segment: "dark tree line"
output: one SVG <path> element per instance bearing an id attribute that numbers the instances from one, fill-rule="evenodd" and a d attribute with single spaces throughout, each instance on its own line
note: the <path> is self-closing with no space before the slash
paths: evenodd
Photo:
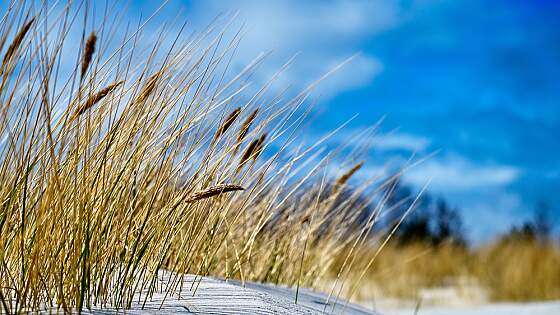
<path id="1" fill-rule="evenodd" d="M 430 194 L 424 193 L 416 202 L 412 210 L 406 217 L 395 233 L 396 241 L 400 244 L 407 244 L 415 242 L 422 242 L 437 245 L 444 243 L 451 243 L 461 246 L 467 245 L 459 209 L 451 206 L 442 198 L 434 199 Z M 553 238 L 552 234 L 553 226 L 551 215 L 551 210 L 548 204 L 540 201 L 535 207 L 533 217 L 518 225 L 512 227 L 499 238 L 503 241 L 514 240 L 522 240 L 537 241 L 543 243 L 551 242 Z M 418 195 L 412 188 L 404 184 L 397 179 L 388 187 L 389 196 L 386 203 L 386 207 L 391 213 L 386 220 L 388 225 L 396 224 L 402 216 L 413 204 Z"/>
<path id="2" fill-rule="evenodd" d="M 518 225 L 514 226 L 506 233 L 501 237 L 502 241 L 521 240 L 532 241 L 536 241 L 544 243 L 550 242 L 552 238 L 552 221 L 550 217 L 550 208 L 546 202 L 539 202 L 534 210 L 533 217 Z"/>
<path id="3" fill-rule="evenodd" d="M 463 225 L 459 210 L 451 206 L 442 198 L 434 198 L 430 195 L 426 193 L 418 197 L 418 193 L 406 185 L 402 184 L 399 180 L 395 180 L 388 188 L 388 196 L 385 208 L 389 211 L 385 224 L 392 225 L 397 224 L 408 209 L 411 209 L 398 228 L 394 236 L 399 244 L 407 244 L 417 242 L 422 242 L 429 243 L 433 245 L 439 245 L 443 243 L 451 243 L 461 246 L 466 246 L 466 241 L 464 234 Z"/>
<path id="4" fill-rule="evenodd" d="M 342 218 L 353 223 L 349 226 L 349 233 L 366 225 L 374 209 L 378 209 L 381 202 L 384 213 L 380 222 L 376 223 L 373 234 L 382 230 L 390 231 L 398 224 L 393 240 L 402 245 L 420 242 L 437 246 L 445 243 L 464 247 L 468 244 L 459 207 L 451 206 L 445 199 L 436 197 L 426 192 L 419 196 L 417 191 L 397 178 L 386 184 L 384 198 L 370 203 L 365 194 L 355 195 L 353 190 L 347 187 L 343 188 L 331 205 L 332 218 Z M 499 238 L 504 241 L 511 240 L 537 240 L 545 243 L 551 240 L 552 227 L 549 207 L 546 203 L 542 202 L 536 205 L 533 218 L 513 227 Z M 319 199 L 324 200 L 329 199 L 329 187 Z M 324 224 L 326 229 L 331 223 L 337 223 L 326 220 Z M 343 207 L 347 203 L 351 204 Z"/>

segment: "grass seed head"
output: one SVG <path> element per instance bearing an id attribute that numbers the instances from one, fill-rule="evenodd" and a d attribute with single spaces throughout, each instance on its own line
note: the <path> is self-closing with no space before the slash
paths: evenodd
<path id="1" fill-rule="evenodd" d="M 118 82 L 110 85 L 89 97 L 84 104 L 77 109 L 74 114 L 74 118 L 81 115 L 87 110 L 92 107 L 100 101 L 125 81 L 120 81 Z"/>
<path id="2" fill-rule="evenodd" d="M 244 122 L 240 131 L 237 138 L 237 143 L 241 143 L 244 139 L 250 128 L 258 113 L 259 109 L 257 108 L 250 114 Z"/>
<path id="3" fill-rule="evenodd" d="M 333 187 L 331 194 L 335 194 L 339 191 L 341 187 L 343 187 L 350 178 L 363 166 L 364 162 L 362 161 L 353 166 L 353 167 L 337 179 Z"/>
<path id="4" fill-rule="evenodd" d="M 92 57 L 95 51 L 95 47 L 97 39 L 97 37 L 93 31 L 89 36 L 86 42 L 82 59 L 81 72 L 81 78 L 83 78 L 86 72 L 87 71 L 92 60 Z"/>
<path id="5" fill-rule="evenodd" d="M 137 98 L 135 103 L 143 103 L 150 95 L 156 87 L 158 81 L 162 73 L 161 71 L 158 71 L 150 77 L 144 86 L 141 92 Z"/>
<path id="6" fill-rule="evenodd" d="M 189 196 L 186 200 L 187 203 L 190 203 L 205 199 L 219 195 L 223 193 L 244 190 L 242 186 L 230 184 L 217 184 L 219 185 L 212 186 L 206 189 L 198 191 Z"/>
<path id="7" fill-rule="evenodd" d="M 237 152 L 241 144 L 246 136 L 248 132 L 258 113 L 259 109 L 257 108 L 247 117 L 243 123 L 242 127 L 238 134 L 236 144 L 233 151 L 234 156 Z"/>
<path id="8" fill-rule="evenodd" d="M 35 20 L 35 18 L 33 18 L 26 23 L 25 23 L 23 27 L 20 29 L 7 49 L 2 62 L 2 69 L 4 69 L 8 64 L 19 48 L 23 40 L 30 29 L 32 25 Z"/>
<path id="9" fill-rule="evenodd" d="M 267 133 L 263 134 L 259 137 L 255 151 L 253 155 L 252 155 L 254 160 L 256 160 L 262 152 L 262 151 L 264 147 L 264 143 L 266 139 L 266 134 Z"/>
<path id="10" fill-rule="evenodd" d="M 266 134 L 263 134 L 258 138 L 252 141 L 247 147 L 241 159 L 239 164 L 238 169 L 239 170 L 244 166 L 246 162 L 252 158 L 256 160 L 260 154 L 263 148 L 263 145 L 266 138 Z"/>
<path id="11" fill-rule="evenodd" d="M 223 123 L 218 129 L 215 135 L 214 140 L 216 140 L 226 132 L 235 121 L 238 117 L 241 111 L 242 110 L 238 107 L 227 116 Z"/>

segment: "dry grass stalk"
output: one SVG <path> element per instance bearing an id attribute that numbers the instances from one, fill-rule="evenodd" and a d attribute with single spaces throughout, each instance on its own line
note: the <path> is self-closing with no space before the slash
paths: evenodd
<path id="1" fill-rule="evenodd" d="M 74 114 L 74 118 L 81 115 L 87 110 L 92 107 L 100 101 L 125 81 L 120 81 L 118 82 L 110 85 L 89 97 L 84 104 L 77 109 Z"/>
<path id="2" fill-rule="evenodd" d="M 6 51 L 6 52 L 3 59 L 2 65 L 2 69 L 4 69 L 11 59 L 13 57 L 23 41 L 23 40 L 31 27 L 31 26 L 35 20 L 35 18 L 33 18 L 27 22 L 18 32 L 14 38 L 12 42 Z"/>
<path id="3" fill-rule="evenodd" d="M 217 184 L 219 185 L 212 186 L 206 189 L 198 191 L 194 193 L 186 199 L 186 203 L 190 203 L 216 196 L 228 192 L 244 190 L 242 186 L 230 184 Z"/>
<path id="4" fill-rule="evenodd" d="M 235 121 L 238 117 L 241 111 L 242 110 L 238 107 L 227 116 L 223 123 L 218 129 L 215 135 L 214 140 L 216 140 L 226 132 Z"/>
<path id="5" fill-rule="evenodd" d="M 97 37 L 93 31 L 89 36 L 86 42 L 82 59 L 81 72 L 81 78 L 83 78 L 86 72 L 87 71 L 92 60 L 92 57 L 95 51 L 95 47 L 97 39 Z"/>
<path id="6" fill-rule="evenodd" d="M 149 78 L 136 100 L 136 103 L 142 103 L 148 98 L 155 88 L 159 79 L 161 75 L 161 71 L 158 71 L 158 72 L 154 74 Z"/>
<path id="7" fill-rule="evenodd" d="M 362 161 L 353 166 L 353 167 L 337 179 L 335 183 L 331 192 L 331 194 L 336 194 L 357 171 L 363 166 L 364 162 Z"/>

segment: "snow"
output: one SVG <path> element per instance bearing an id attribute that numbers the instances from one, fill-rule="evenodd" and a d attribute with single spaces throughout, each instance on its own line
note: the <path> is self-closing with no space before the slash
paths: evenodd
<path id="1" fill-rule="evenodd" d="M 463 306 L 459 307 L 441 306 L 437 306 L 421 307 L 418 311 L 417 315 L 560 315 L 560 301 L 555 301 L 553 302 L 523 303 L 492 303 L 483 305 Z M 401 308 L 399 309 L 388 309 L 383 312 L 384 315 L 415 315 L 415 308 Z"/>
<path id="2" fill-rule="evenodd" d="M 205 277 L 196 277 L 192 275 L 184 275 L 180 295 L 178 290 L 166 297 L 164 293 L 155 293 L 146 299 L 146 291 L 136 295 L 130 310 L 126 310 L 126 314 L 156 314 L 160 315 L 171 314 L 343 314 L 356 315 L 379 314 L 361 306 L 342 302 L 325 304 L 326 298 L 324 294 L 305 289 L 299 291 L 297 305 L 295 301 L 295 291 L 288 288 L 252 283 L 247 283 L 244 287 L 238 281 L 227 281 Z M 110 304 L 102 308 L 98 305 L 90 310 L 84 310 L 83 314 L 114 314 L 115 310 Z M 158 287 L 165 287 L 173 280 L 172 273 L 163 272 Z"/>
<path id="3" fill-rule="evenodd" d="M 399 300 L 387 298 L 382 298 L 376 301 L 376 309 L 381 313 L 385 315 L 493 315 L 560 315 L 560 301 L 525 303 L 493 303 L 489 301 L 488 293 L 478 285 L 471 283 L 467 285 L 463 284 L 461 287 L 453 286 L 426 289 L 420 290 L 419 295 L 420 303 L 409 300 Z"/>
<path id="4" fill-rule="evenodd" d="M 174 314 L 311 314 L 386 315 L 528 315 L 560 315 L 560 301 L 521 304 L 515 303 L 489 303 L 471 300 L 460 303 L 452 297 L 446 305 L 424 304 L 417 311 L 414 302 L 386 299 L 362 302 L 366 307 L 338 300 L 331 299 L 326 305 L 327 295 L 304 288 L 299 289 L 297 305 L 295 301 L 295 289 L 267 284 L 248 283 L 244 285 L 234 280 L 227 281 L 219 279 L 189 275 L 177 275 L 163 270 L 158 277 L 158 292 L 149 294 L 146 290 L 136 293 L 131 309 L 125 310 L 125 314 L 155 314 L 159 315 Z M 84 310 L 82 314 L 114 314 L 116 309 L 109 303 L 103 307 L 99 305 Z M 179 284 L 173 294 L 166 295 L 162 289 L 175 284 Z M 445 290 L 437 290 L 426 295 L 441 295 L 451 297 Z M 57 310 L 44 310 L 49 313 Z"/>

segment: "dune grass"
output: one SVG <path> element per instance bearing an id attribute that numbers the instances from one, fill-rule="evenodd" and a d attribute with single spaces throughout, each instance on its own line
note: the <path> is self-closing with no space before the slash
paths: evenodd
<path id="1" fill-rule="evenodd" d="M 248 82 L 263 58 L 259 57 L 236 73 L 228 66 L 240 39 L 236 34 L 228 42 L 226 32 L 213 23 L 199 34 L 171 33 L 163 28 L 150 43 L 143 32 L 144 23 L 135 29 L 110 14 L 93 28 L 83 2 L 64 5 L 57 10 L 13 0 L 0 21 L 0 50 L 3 54 L 0 83 L 0 298 L 5 313 L 52 308 L 69 312 L 100 305 L 121 308 L 130 307 L 134 292 L 158 290 L 157 271 L 163 269 L 186 273 L 311 287 L 332 271 L 335 258 L 346 260 L 338 266 L 331 296 L 338 296 L 346 275 L 354 268 L 354 249 L 365 242 L 381 210 L 371 213 L 363 225 L 356 224 L 361 210 L 373 199 L 384 201 L 385 195 L 378 190 L 367 200 L 357 198 L 367 187 L 380 184 L 375 177 L 341 201 L 338 194 L 362 164 L 355 165 L 360 149 L 345 157 L 335 189 L 326 168 L 337 156 L 319 151 L 323 140 L 307 148 L 294 142 L 308 110 L 307 99 L 312 87 L 294 95 L 269 88 L 276 76 L 256 88 Z M 182 280 L 179 275 L 167 289 L 171 295 Z M 79 43 L 68 36 L 77 31 L 81 36 Z"/>
<path id="2" fill-rule="evenodd" d="M 484 286 L 489 288 L 491 296 L 494 300 L 512 301 L 560 300 L 560 249 L 556 243 L 543 243 L 533 240 L 509 240 L 495 243 L 480 249 L 473 268 L 473 272 Z"/>
<path id="3" fill-rule="evenodd" d="M 447 244 L 436 246 L 424 243 L 417 243 L 406 245 L 390 244 L 374 262 L 373 267 L 369 269 L 361 292 L 355 296 L 359 299 L 370 299 L 381 296 L 388 296 L 416 300 L 423 289 L 436 288 L 453 288 L 467 300 L 473 296 L 478 299 L 486 297 L 489 301 L 513 301 L 522 302 L 560 299 L 560 247 L 552 242 L 544 243 L 534 240 L 513 239 L 505 241 L 497 241 L 483 246 L 468 248 Z M 374 249 L 366 247 L 359 250 L 364 253 L 364 257 Z M 369 261 L 365 258 L 366 262 L 358 262 L 358 266 L 364 266 Z M 475 292 L 481 288 L 483 292 Z"/>

